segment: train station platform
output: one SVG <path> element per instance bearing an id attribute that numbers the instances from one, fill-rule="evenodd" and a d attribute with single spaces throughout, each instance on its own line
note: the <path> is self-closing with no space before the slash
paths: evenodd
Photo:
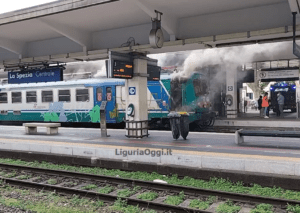
<path id="1" fill-rule="evenodd" d="M 246 137 L 244 146 L 240 146 L 236 145 L 234 139 L 235 135 L 230 133 L 189 132 L 187 140 L 179 139 L 174 141 L 170 131 L 149 131 L 150 135 L 149 138 L 137 139 L 130 139 L 125 137 L 125 130 L 109 129 L 108 134 L 112 136 L 108 138 L 100 138 L 100 130 L 88 128 L 59 128 L 59 135 L 47 135 L 46 132 L 35 135 L 26 135 L 24 127 L 18 126 L 0 126 L 0 152 L 7 151 L 38 153 L 42 156 L 47 154 L 80 157 L 85 157 L 91 161 L 99 159 L 110 159 L 125 162 L 137 162 L 150 163 L 160 165 L 171 165 L 202 169 L 225 170 L 283 175 L 300 176 L 300 139 L 296 138 L 278 138 Z"/>
<path id="2" fill-rule="evenodd" d="M 276 113 L 270 112 L 269 117 L 270 118 L 264 118 L 259 116 L 259 111 L 253 110 L 248 110 L 247 113 L 240 113 L 238 114 L 238 118 L 217 118 L 214 125 L 214 130 L 223 129 L 230 129 L 234 131 L 237 129 L 245 128 L 246 129 L 260 128 L 271 129 L 269 128 L 275 129 L 273 128 L 280 130 L 300 130 L 300 119 L 296 118 L 296 113 L 292 113 L 289 111 L 285 111 L 284 113 L 284 117 L 278 117 L 277 118 Z"/>

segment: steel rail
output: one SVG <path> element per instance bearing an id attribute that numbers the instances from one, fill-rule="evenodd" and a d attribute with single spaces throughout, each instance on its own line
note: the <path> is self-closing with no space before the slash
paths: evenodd
<path id="1" fill-rule="evenodd" d="M 152 189 L 159 190 L 167 191 L 178 192 L 178 193 L 182 191 L 186 194 L 197 196 L 200 195 L 212 196 L 216 196 L 237 201 L 245 202 L 264 203 L 268 203 L 268 204 L 285 206 L 288 204 L 297 205 L 295 204 L 300 204 L 300 200 L 292 200 L 277 198 L 258 196 L 254 195 L 237 193 L 222 191 L 183 186 L 168 184 L 158 183 L 133 179 L 128 179 L 116 177 L 109 176 L 88 174 L 86 173 L 72 172 L 61 170 L 57 170 L 38 168 L 31 167 L 25 166 L 13 165 L 0 163 L 0 168 L 12 169 L 25 170 L 36 173 L 43 173 L 49 175 L 56 175 L 66 177 L 78 178 L 91 180 L 96 181 L 100 181 L 117 184 L 125 184 L 134 186 L 139 186 Z"/>
<path id="2" fill-rule="evenodd" d="M 74 195 L 74 194 L 79 195 L 85 197 L 93 198 L 97 198 L 102 201 L 111 202 L 112 202 L 116 201 L 119 197 L 115 195 L 105 194 L 103 194 L 96 192 L 85 190 L 71 188 L 55 185 L 51 185 L 43 183 L 37 183 L 29 181 L 19 180 L 11 178 L 2 178 L 5 182 L 11 185 L 44 190 L 54 190 L 59 193 Z M 167 210 L 176 212 L 181 213 L 197 212 L 204 213 L 208 213 L 208 211 L 200 210 L 195 209 L 186 207 L 170 205 L 164 203 L 160 203 L 151 201 L 146 201 L 138 199 L 128 198 L 123 198 L 126 199 L 128 205 L 132 205 L 157 210 Z"/>

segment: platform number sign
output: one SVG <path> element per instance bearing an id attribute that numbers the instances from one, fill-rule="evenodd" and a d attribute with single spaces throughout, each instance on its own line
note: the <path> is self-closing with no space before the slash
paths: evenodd
<path id="1" fill-rule="evenodd" d="M 228 86 L 228 91 L 233 91 L 233 86 Z"/>
<path id="2" fill-rule="evenodd" d="M 129 95 L 136 95 L 136 87 L 129 87 Z"/>

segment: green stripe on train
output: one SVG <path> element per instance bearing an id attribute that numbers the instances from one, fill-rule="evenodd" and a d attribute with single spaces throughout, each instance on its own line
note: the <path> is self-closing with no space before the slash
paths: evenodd
<path id="1" fill-rule="evenodd" d="M 6 115 L 0 115 L 0 121 L 28 121 L 49 122 L 60 122 L 59 119 L 60 113 L 51 112 L 23 112 L 19 115 L 15 115 L 11 112 L 10 112 Z M 64 115 L 66 116 L 67 120 L 66 122 L 86 122 L 99 123 L 100 117 L 98 118 L 96 116 L 92 117 L 90 112 L 65 112 Z M 161 118 L 166 117 L 168 113 L 149 113 L 148 119 L 156 118 Z M 117 117 L 116 118 L 116 122 L 119 123 L 125 120 L 125 113 L 121 113 L 119 112 Z"/>

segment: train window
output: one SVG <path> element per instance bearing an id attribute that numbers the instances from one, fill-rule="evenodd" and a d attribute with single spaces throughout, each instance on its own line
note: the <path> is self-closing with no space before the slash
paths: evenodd
<path id="1" fill-rule="evenodd" d="M 59 95 L 58 93 L 59 97 L 59 101 L 66 102 L 70 102 L 70 96 L 71 98 L 70 91 L 71 90 L 59 90 Z"/>
<path id="2" fill-rule="evenodd" d="M 89 93 L 88 89 L 80 89 L 76 90 L 76 101 L 80 102 L 84 102 L 89 101 Z"/>
<path id="3" fill-rule="evenodd" d="M 8 111 L 6 110 L 1 110 L 0 113 L 2 115 L 7 115 L 8 113 Z"/>
<path id="4" fill-rule="evenodd" d="M 22 93 L 20 92 L 12 92 L 12 103 L 22 103 Z"/>
<path id="5" fill-rule="evenodd" d="M 102 97 L 103 91 L 101 87 L 100 87 L 98 88 L 97 89 L 97 101 L 102 101 Z"/>
<path id="6" fill-rule="evenodd" d="M 26 92 L 26 102 L 29 103 L 36 103 L 37 102 L 37 98 L 36 91 L 30 91 Z"/>
<path id="7" fill-rule="evenodd" d="M 195 94 L 195 96 L 198 97 L 201 95 L 203 95 L 207 94 L 208 91 L 206 90 L 208 89 L 207 86 L 207 82 L 204 80 L 199 79 L 195 79 L 194 78 L 193 83 Z"/>
<path id="8" fill-rule="evenodd" d="M 0 93 L 0 103 L 8 103 L 7 100 L 7 93 Z"/>
<path id="9" fill-rule="evenodd" d="M 106 90 L 106 99 L 108 102 L 112 100 L 112 91 L 111 87 L 107 87 Z"/>
<path id="10" fill-rule="evenodd" d="M 42 91 L 42 102 L 53 102 L 53 91 Z"/>

